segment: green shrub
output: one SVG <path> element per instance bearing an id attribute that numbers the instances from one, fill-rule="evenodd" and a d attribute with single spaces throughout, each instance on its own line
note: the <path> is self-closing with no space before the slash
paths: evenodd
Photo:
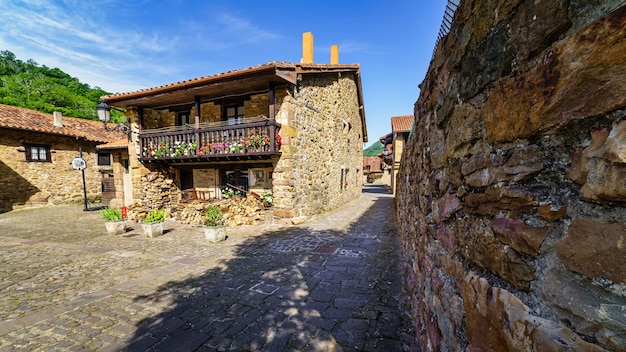
<path id="1" fill-rule="evenodd" d="M 101 210 L 100 213 L 105 220 L 106 221 L 118 221 L 122 220 L 122 213 L 120 209 L 112 208 L 108 208 Z"/>
<path id="2" fill-rule="evenodd" d="M 165 216 L 165 210 L 161 209 L 157 209 L 150 211 L 147 215 L 145 221 L 144 219 L 144 223 L 155 223 L 164 222 L 166 217 Z"/>
<path id="3" fill-rule="evenodd" d="M 220 209 L 217 207 L 213 205 L 209 205 L 205 210 L 204 221 L 205 226 L 223 226 L 224 224 L 224 220 L 223 215 Z"/>

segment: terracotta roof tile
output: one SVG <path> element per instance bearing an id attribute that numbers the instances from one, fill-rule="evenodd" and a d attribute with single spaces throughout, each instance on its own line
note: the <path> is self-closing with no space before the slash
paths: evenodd
<path id="1" fill-rule="evenodd" d="M 380 157 L 376 156 L 372 156 L 374 157 L 364 157 L 364 161 L 363 161 L 365 166 L 370 166 L 369 172 L 378 172 L 382 171 L 381 166 L 382 161 Z"/>
<path id="2" fill-rule="evenodd" d="M 123 139 L 116 140 L 105 144 L 101 144 L 96 147 L 98 150 L 105 149 L 124 149 L 128 148 L 128 139 L 126 138 L 121 138 Z"/>
<path id="3" fill-rule="evenodd" d="M 395 132 L 407 132 L 411 130 L 414 118 L 414 116 L 412 115 L 405 115 L 401 116 L 395 116 L 391 117 L 392 131 Z"/>
<path id="4" fill-rule="evenodd" d="M 232 77 L 270 69 L 283 68 L 290 68 L 295 69 L 297 66 L 303 70 L 309 70 L 313 71 L 327 69 L 340 69 L 359 70 L 360 64 L 310 64 L 272 61 L 267 63 L 240 69 L 237 69 L 211 75 L 194 78 L 166 84 L 160 86 L 142 89 L 136 91 L 113 94 L 101 97 L 105 101 L 115 100 L 138 96 L 146 94 L 150 94 L 202 84 L 228 77 Z"/>
<path id="5" fill-rule="evenodd" d="M 45 133 L 74 137 L 84 138 L 87 140 L 97 142 L 110 142 L 124 137 L 124 134 L 119 132 L 111 132 L 104 130 L 101 122 L 63 116 L 62 121 L 63 127 L 54 126 L 54 119 L 53 115 L 24 108 L 0 104 L 0 128 L 6 128 Z"/>

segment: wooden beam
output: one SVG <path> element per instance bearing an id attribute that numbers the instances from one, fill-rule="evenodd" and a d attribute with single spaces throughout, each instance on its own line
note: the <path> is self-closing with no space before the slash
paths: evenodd
<path id="1" fill-rule="evenodd" d="M 269 112 L 268 110 L 270 120 L 275 120 L 275 84 L 272 82 L 270 82 L 269 95 Z"/>

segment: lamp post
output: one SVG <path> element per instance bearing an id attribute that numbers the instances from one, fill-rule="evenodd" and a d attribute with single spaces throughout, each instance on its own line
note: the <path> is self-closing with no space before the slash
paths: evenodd
<path id="1" fill-rule="evenodd" d="M 106 126 L 110 121 L 110 113 L 112 108 L 119 111 L 124 111 L 110 106 L 101 100 L 97 106 L 96 105 L 97 112 L 99 119 L 103 124 L 104 129 L 108 131 L 120 131 L 126 134 L 130 134 L 131 130 L 126 120 L 123 124 L 118 124 L 113 127 Z"/>

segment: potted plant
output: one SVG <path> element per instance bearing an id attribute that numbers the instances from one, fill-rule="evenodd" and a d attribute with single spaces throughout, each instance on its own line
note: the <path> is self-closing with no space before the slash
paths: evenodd
<path id="1" fill-rule="evenodd" d="M 272 207 L 273 203 L 273 196 L 271 192 L 263 192 L 260 199 L 264 207 L 267 208 Z"/>
<path id="2" fill-rule="evenodd" d="M 121 234 L 126 232 L 126 226 L 127 220 L 123 219 L 121 210 L 116 208 L 105 208 L 100 211 L 101 216 L 105 219 L 105 227 L 108 234 L 112 235 L 116 235 Z"/>
<path id="3" fill-rule="evenodd" d="M 165 210 L 161 209 L 154 209 L 148 213 L 144 222 L 142 226 L 144 233 L 147 237 L 152 238 L 160 236 L 163 234 L 163 224 L 166 218 L 165 214 Z"/>
<path id="4" fill-rule="evenodd" d="M 206 239 L 211 242 L 216 242 L 220 241 L 225 240 L 226 236 L 226 228 L 224 225 L 225 220 L 221 211 L 217 206 L 213 205 L 209 205 L 205 210 L 204 219 L 204 227 L 203 227 Z"/>

